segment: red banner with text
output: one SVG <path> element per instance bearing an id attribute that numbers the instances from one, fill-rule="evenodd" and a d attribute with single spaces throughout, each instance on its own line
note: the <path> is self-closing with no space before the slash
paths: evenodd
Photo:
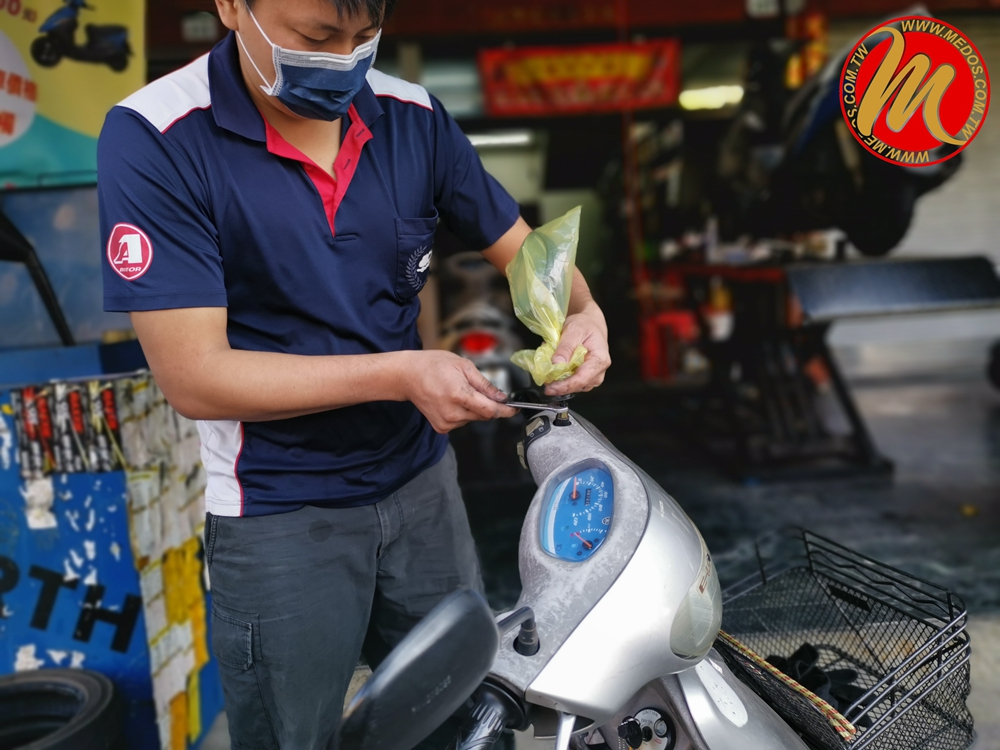
<path id="1" fill-rule="evenodd" d="M 533 116 L 606 112 L 667 107 L 677 103 L 680 87 L 680 42 L 674 38 L 646 42 L 563 47 L 542 47 L 482 50 L 479 57 L 486 110 L 490 116 Z"/>

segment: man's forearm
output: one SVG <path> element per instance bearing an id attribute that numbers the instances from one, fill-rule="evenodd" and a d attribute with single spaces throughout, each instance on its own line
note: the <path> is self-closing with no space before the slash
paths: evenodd
<path id="1" fill-rule="evenodd" d="M 593 298 L 583 275 L 577 267 L 574 271 L 572 288 L 568 308 L 568 315 L 585 314 L 592 316 L 602 330 L 605 336 L 607 335 L 607 326 L 603 313 Z"/>
<path id="2" fill-rule="evenodd" d="M 189 418 L 205 420 L 271 421 L 316 413 L 373 401 L 405 401 L 401 374 L 406 368 L 404 360 L 411 352 L 345 356 L 305 356 L 274 353 L 221 349 L 206 354 L 196 363 L 189 363 L 181 377 L 174 377 L 153 365 L 154 373 L 171 403 L 177 410 Z"/>
<path id="3" fill-rule="evenodd" d="M 513 260 L 531 229 L 523 219 L 519 218 L 513 227 L 507 232 L 492 246 L 483 252 L 484 257 L 496 267 L 501 273 L 506 274 L 507 265 Z M 569 315 L 584 313 L 593 317 L 606 336 L 607 328 L 603 314 L 591 295 L 588 284 L 579 269 L 575 268 L 568 310 Z"/>

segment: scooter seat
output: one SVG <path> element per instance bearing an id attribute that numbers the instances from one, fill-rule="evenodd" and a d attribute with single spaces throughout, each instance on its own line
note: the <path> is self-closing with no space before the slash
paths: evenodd
<path id="1" fill-rule="evenodd" d="M 122 35 L 128 33 L 128 27 L 121 25 L 102 25 L 88 24 L 84 27 L 88 38 L 108 37 Z"/>

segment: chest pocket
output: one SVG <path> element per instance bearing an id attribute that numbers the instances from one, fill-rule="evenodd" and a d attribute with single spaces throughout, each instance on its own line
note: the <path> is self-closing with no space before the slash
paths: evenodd
<path id="1" fill-rule="evenodd" d="M 437 210 L 432 217 L 424 218 L 396 219 L 397 247 L 397 264 L 395 284 L 395 294 L 400 301 L 405 302 L 417 295 L 427 281 L 438 219 Z"/>

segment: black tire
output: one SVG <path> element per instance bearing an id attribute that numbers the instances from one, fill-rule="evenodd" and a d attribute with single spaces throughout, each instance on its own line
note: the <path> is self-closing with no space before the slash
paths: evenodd
<path id="1" fill-rule="evenodd" d="M 54 67 L 62 59 L 62 54 L 56 41 L 48 36 L 42 36 L 35 39 L 32 43 L 30 49 L 31 55 L 37 64 L 43 67 Z"/>
<path id="2" fill-rule="evenodd" d="M 987 375 L 989 380 L 994 387 L 1000 390 L 1000 341 L 991 347 L 990 359 L 988 364 Z"/>
<path id="3" fill-rule="evenodd" d="M 101 674 L 83 670 L 47 669 L 10 675 L 0 678 L 0 749 L 5 750 L 19 748 L 26 750 L 115 750 L 122 747 L 122 712 L 120 700 L 111 681 Z"/>
<path id="4" fill-rule="evenodd" d="M 866 155 L 864 166 L 864 188 L 857 195 L 843 222 L 842 226 L 852 244 L 866 257 L 884 257 L 903 240 L 911 224 L 918 195 L 917 187 L 912 177 L 905 174 L 908 168 L 887 164 L 870 155 Z"/>

